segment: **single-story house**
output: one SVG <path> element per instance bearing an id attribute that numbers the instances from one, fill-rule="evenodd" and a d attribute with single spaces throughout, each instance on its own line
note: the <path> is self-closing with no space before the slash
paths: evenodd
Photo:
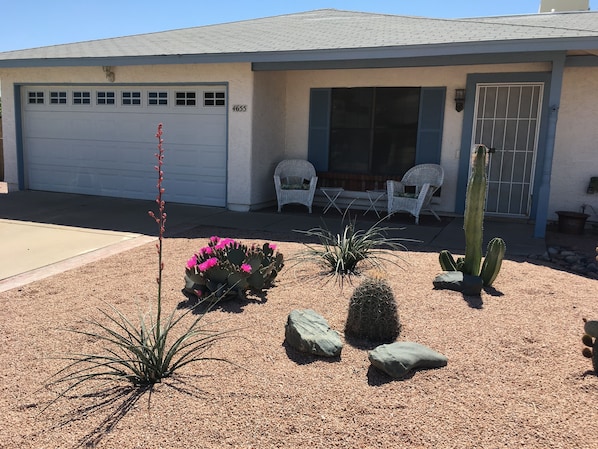
<path id="1" fill-rule="evenodd" d="M 598 197 L 589 190 L 590 178 L 598 176 L 598 12 L 584 11 L 456 19 L 412 17 L 326 9 L 239 22 L 0 53 L 0 74 L 3 114 L 5 179 L 11 188 L 151 199 L 155 195 L 154 155 L 156 124 L 164 122 L 166 200 L 223 207 L 242 212 L 276 204 L 272 174 L 278 162 L 291 158 L 309 159 L 316 167 L 321 185 L 343 185 L 349 198 L 366 203 L 365 189 L 382 188 L 386 179 L 398 178 L 415 163 L 441 163 L 446 177 L 434 208 L 441 213 L 463 214 L 472 145 L 482 142 L 491 149 L 486 214 L 535 221 L 535 235 L 543 238 L 548 220 L 556 220 L 556 210 L 598 212 Z"/>

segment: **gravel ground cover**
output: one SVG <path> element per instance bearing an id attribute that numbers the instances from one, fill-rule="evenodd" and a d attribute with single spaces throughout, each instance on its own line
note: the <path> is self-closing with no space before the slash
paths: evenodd
<path id="1" fill-rule="evenodd" d="M 88 319 L 100 319 L 98 308 L 107 309 L 109 303 L 133 318 L 155 305 L 156 256 L 153 243 L 0 294 L 0 356 L 3 362 L 0 372 L 0 448 L 306 448 L 598 448 L 598 378 L 591 370 L 591 362 L 581 356 L 582 318 L 598 319 L 596 280 L 553 268 L 535 260 L 506 260 L 494 287 L 477 298 L 432 288 L 432 279 L 440 271 L 435 250 L 402 253 L 401 268 L 388 266 L 387 275 L 398 304 L 402 330 L 398 340 L 419 342 L 449 357 L 446 368 L 417 371 L 403 380 L 392 380 L 369 365 L 366 348 L 345 343 L 340 359 L 328 360 L 299 354 L 284 343 L 284 325 L 290 310 L 311 308 L 325 317 L 333 329 L 343 332 L 349 298 L 358 279 L 342 288 L 320 276 L 317 266 L 293 264 L 292 260 L 303 248 L 296 235 L 229 232 L 225 235 L 245 242 L 275 242 L 288 261 L 273 287 L 261 296 L 227 302 L 204 316 L 205 326 L 235 332 L 209 350 L 212 355 L 234 361 L 239 367 L 215 361 L 192 365 L 142 396 L 110 384 L 101 392 L 87 387 L 41 411 L 57 394 L 43 386 L 46 379 L 65 365 L 54 357 L 71 352 L 98 352 L 102 348 L 92 339 L 64 329 L 88 329 Z M 164 241 L 164 310 L 189 307 L 181 292 L 186 259 L 220 229 L 199 228 Z"/>

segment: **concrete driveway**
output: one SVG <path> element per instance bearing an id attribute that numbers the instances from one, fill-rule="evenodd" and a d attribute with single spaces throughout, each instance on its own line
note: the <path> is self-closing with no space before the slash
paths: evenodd
<path id="1" fill-rule="evenodd" d="M 0 280 L 79 256 L 110 246 L 140 237 L 140 234 L 111 231 L 107 231 L 39 223 L 0 219 L 0 239 L 2 246 L 0 251 L 3 262 L 0 266 Z M 16 254 L 20 257 L 9 257 Z"/>

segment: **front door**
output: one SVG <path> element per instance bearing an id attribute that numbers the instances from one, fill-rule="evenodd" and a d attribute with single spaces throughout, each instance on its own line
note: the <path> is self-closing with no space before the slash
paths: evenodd
<path id="1" fill-rule="evenodd" d="M 544 83 L 479 83 L 476 90 L 475 116 L 473 130 L 473 144 L 485 144 L 491 151 L 489 158 L 486 210 L 487 215 L 495 215 L 519 217 L 529 217 L 530 213 L 533 187 L 533 176 L 535 169 Z"/>

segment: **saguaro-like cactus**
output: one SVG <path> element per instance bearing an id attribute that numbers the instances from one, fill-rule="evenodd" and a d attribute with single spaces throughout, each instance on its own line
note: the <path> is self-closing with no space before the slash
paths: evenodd
<path id="1" fill-rule="evenodd" d="M 491 286 L 499 272 L 506 249 L 505 241 L 500 238 L 494 238 L 489 242 L 485 259 L 482 266 L 483 220 L 487 185 L 486 162 L 487 147 L 483 145 L 477 145 L 474 150 L 474 156 L 471 175 L 469 179 L 467 187 L 465 213 L 464 217 L 465 247 L 465 257 L 456 261 L 448 250 L 440 251 L 439 260 L 441 266 L 444 271 L 461 271 L 465 274 L 481 276 L 484 286 Z"/>

